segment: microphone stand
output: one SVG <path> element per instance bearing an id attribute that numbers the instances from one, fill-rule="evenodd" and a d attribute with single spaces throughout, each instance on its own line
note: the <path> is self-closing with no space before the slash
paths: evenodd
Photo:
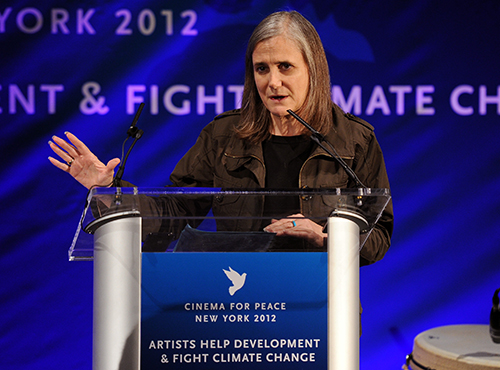
<path id="1" fill-rule="evenodd" d="M 124 159 L 120 165 L 118 170 L 113 180 L 113 186 L 118 187 L 120 187 L 121 183 L 121 181 L 124 171 L 126 162 L 130 154 L 132 149 L 136 143 L 142 136 L 144 132 L 140 129 L 134 128 L 136 130 L 133 136 L 134 140 L 128 150 L 124 158 Z"/>
<path id="2" fill-rule="evenodd" d="M 143 134 L 143 130 L 139 129 L 135 126 L 143 109 L 145 104 L 141 103 L 137 111 L 133 121 L 127 132 L 128 138 L 133 137 L 134 139 L 118 169 L 118 170 L 114 177 L 112 186 L 116 188 L 115 201 L 115 205 L 120 205 L 122 200 L 121 181 L 124 171 L 127 160 L 130 154 L 132 149 L 135 145 L 137 141 L 141 138 Z"/>
<path id="3" fill-rule="evenodd" d="M 307 123 L 307 122 L 290 109 L 286 111 L 302 124 L 309 130 L 311 131 L 311 139 L 319 146 L 334 158 L 341 166 L 348 175 L 355 183 L 358 188 L 367 188 L 359 179 L 352 169 L 345 162 L 338 154 L 332 144 L 327 141 L 324 136 Z M 323 141 L 329 145 L 332 150 L 330 150 L 322 144 Z"/>
<path id="4" fill-rule="evenodd" d="M 355 173 L 340 156 L 335 149 L 332 144 L 327 141 L 324 136 L 307 123 L 306 121 L 296 114 L 296 113 L 289 109 L 287 112 L 291 115 L 307 128 L 307 129 L 311 131 L 311 139 L 320 147 L 324 150 L 338 162 L 347 174 L 351 180 L 353 180 L 358 188 L 368 189 L 364 184 L 363 184 Z M 357 207 L 363 207 L 363 197 L 358 197 L 356 204 Z M 330 217 L 335 214 L 339 210 L 335 209 L 331 212 Z M 323 145 L 323 141 L 329 145 L 332 150 L 329 149 Z M 323 228 L 323 232 L 326 232 L 328 226 L 328 222 Z"/>

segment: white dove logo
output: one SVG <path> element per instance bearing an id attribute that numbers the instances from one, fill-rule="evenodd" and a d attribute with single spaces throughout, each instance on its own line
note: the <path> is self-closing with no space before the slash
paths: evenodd
<path id="1" fill-rule="evenodd" d="M 229 287 L 229 292 L 232 297 L 235 293 L 235 292 L 242 288 L 245 283 L 246 278 L 247 274 L 245 273 L 241 274 L 241 275 L 230 267 L 229 266 L 229 271 L 223 269 L 223 270 L 228 278 L 233 284 L 233 285 Z"/>

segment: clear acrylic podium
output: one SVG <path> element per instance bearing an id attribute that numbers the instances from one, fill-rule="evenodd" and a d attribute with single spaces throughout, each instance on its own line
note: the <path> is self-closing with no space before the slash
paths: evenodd
<path id="1" fill-rule="evenodd" d="M 329 370 L 359 370 L 359 252 L 391 198 L 389 189 L 311 189 L 296 191 L 238 190 L 224 190 L 212 188 L 95 188 L 89 194 L 86 206 L 69 251 L 70 261 L 94 261 L 93 338 L 93 370 L 136 369 L 140 368 L 141 305 L 141 254 L 150 251 L 170 253 L 181 253 L 190 248 L 193 238 L 197 240 L 193 248 L 200 252 L 215 253 L 232 251 L 251 252 L 265 252 L 310 251 L 322 249 L 296 239 L 297 247 L 288 243 L 275 243 L 274 234 L 262 232 L 263 222 L 285 217 L 279 214 L 254 214 L 267 197 L 277 197 L 280 202 L 295 201 L 298 197 L 305 201 L 320 197 L 324 214 L 308 216 L 310 220 L 325 226 L 328 269 L 327 366 Z M 218 236 L 230 234 L 229 245 L 224 245 Z"/>

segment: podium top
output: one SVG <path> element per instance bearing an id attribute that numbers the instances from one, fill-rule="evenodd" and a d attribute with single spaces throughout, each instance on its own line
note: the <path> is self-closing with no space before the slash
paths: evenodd
<path id="1" fill-rule="evenodd" d="M 86 206 L 83 212 L 69 251 L 69 260 L 91 260 L 93 256 L 93 234 L 100 226 L 117 219 L 129 217 L 141 217 L 143 226 L 143 241 L 148 234 L 154 234 L 165 229 L 168 224 L 169 236 L 174 235 L 172 239 L 177 239 L 185 226 L 203 231 L 248 232 L 262 231 L 261 225 L 268 220 L 285 218 L 291 215 L 280 214 L 279 204 L 299 204 L 301 215 L 321 225 L 325 225 L 329 216 L 344 217 L 351 215 L 358 219 L 366 221 L 361 229 L 360 247 L 364 243 L 370 232 L 381 216 L 391 197 L 389 189 L 372 189 L 368 188 L 350 189 L 333 188 L 289 190 L 249 189 L 192 188 L 163 187 L 165 188 L 95 188 L 89 192 Z M 264 201 L 279 205 L 275 209 L 264 211 Z M 171 231 L 174 223 L 178 230 Z"/>

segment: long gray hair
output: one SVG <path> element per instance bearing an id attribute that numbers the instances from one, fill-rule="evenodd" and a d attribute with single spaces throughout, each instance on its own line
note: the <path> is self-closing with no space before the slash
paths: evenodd
<path id="1" fill-rule="evenodd" d="M 242 103 L 241 121 L 237 131 L 240 137 L 254 143 L 259 143 L 270 136 L 271 117 L 269 112 L 264 105 L 259 95 L 254 78 L 253 53 L 258 43 L 273 37 L 282 35 L 293 41 L 301 52 L 309 71 L 309 90 L 304 104 L 297 113 L 307 120 L 315 129 L 324 134 L 332 127 L 332 107 L 330 78 L 327 60 L 320 37 L 311 23 L 299 13 L 295 11 L 280 11 L 269 15 L 256 27 L 249 40 L 245 61 L 245 79 Z"/>

